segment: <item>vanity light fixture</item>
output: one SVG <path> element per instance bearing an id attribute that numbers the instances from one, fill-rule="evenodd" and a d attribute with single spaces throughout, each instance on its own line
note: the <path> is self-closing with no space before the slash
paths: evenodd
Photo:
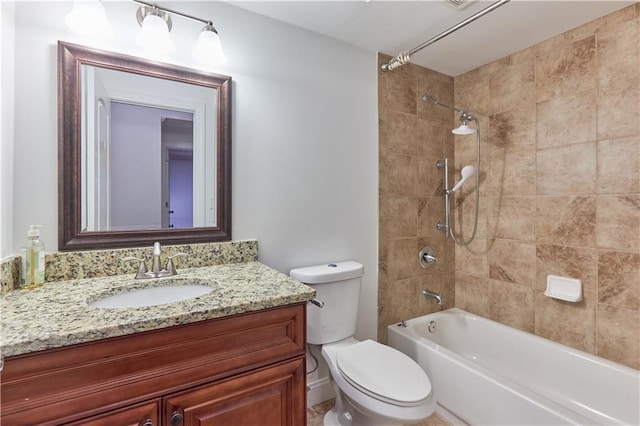
<path id="1" fill-rule="evenodd" d="M 226 62 L 226 57 L 222 48 L 220 39 L 217 31 L 210 21 L 203 27 L 198 39 L 198 43 L 194 52 L 194 57 L 200 62 L 204 64 L 215 66 Z"/>
<path id="2" fill-rule="evenodd" d="M 222 48 L 218 33 L 211 21 L 163 7 L 154 4 L 139 0 L 131 0 L 141 5 L 138 9 L 136 15 L 138 22 L 142 26 L 137 42 L 141 45 L 152 50 L 163 53 L 170 53 L 174 48 L 173 44 L 169 36 L 172 26 L 170 14 L 178 15 L 193 20 L 198 21 L 205 24 L 199 36 L 197 45 L 194 51 L 194 55 L 196 59 L 204 64 L 212 66 L 221 64 L 227 61 Z"/>
<path id="3" fill-rule="evenodd" d="M 100 0 L 75 0 L 72 11 L 65 17 L 65 22 L 68 27 L 74 31 L 83 35 L 94 37 L 103 37 L 107 38 L 113 36 L 113 32 L 107 20 L 105 10 Z"/>
<path id="4" fill-rule="evenodd" d="M 169 35 L 172 25 L 171 19 L 168 13 L 154 6 L 140 6 L 137 11 L 136 16 L 137 20 L 141 27 L 136 39 L 136 43 L 140 46 L 152 51 L 165 54 L 173 52 L 175 47 Z"/>

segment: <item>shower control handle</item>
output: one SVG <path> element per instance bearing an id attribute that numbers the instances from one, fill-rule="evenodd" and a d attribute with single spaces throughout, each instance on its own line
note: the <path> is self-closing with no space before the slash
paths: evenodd
<path id="1" fill-rule="evenodd" d="M 419 253 L 419 262 L 422 268 L 426 268 L 438 262 L 438 259 L 434 255 L 433 249 L 429 246 L 425 246 Z"/>

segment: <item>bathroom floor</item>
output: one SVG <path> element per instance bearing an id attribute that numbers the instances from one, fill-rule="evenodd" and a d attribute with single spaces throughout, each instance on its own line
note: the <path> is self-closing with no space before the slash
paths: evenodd
<path id="1" fill-rule="evenodd" d="M 332 399 L 316 405 L 307 409 L 307 426 L 322 426 L 325 413 L 333 407 L 335 401 Z M 451 424 L 435 413 L 434 414 L 421 423 L 415 426 L 450 426 Z"/>

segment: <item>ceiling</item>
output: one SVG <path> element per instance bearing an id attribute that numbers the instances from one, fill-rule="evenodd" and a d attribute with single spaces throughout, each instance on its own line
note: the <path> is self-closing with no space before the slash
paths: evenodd
<path id="1" fill-rule="evenodd" d="M 494 0 L 472 0 L 463 9 L 457 9 L 441 0 L 406 1 L 402 0 L 340 1 L 240 1 L 229 2 L 236 6 L 331 37 L 373 52 L 382 52 L 394 56 L 401 52 L 410 50 L 492 4 Z M 451 76 L 456 76 L 492 61 L 518 51 L 587 22 L 632 4 L 635 0 L 513 0 L 415 54 L 412 58 L 412 62 Z"/>

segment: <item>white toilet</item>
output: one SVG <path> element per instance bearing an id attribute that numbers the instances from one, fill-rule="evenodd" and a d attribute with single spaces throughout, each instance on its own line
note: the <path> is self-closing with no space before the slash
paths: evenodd
<path id="1" fill-rule="evenodd" d="M 291 277 L 316 289 L 316 300 L 325 304 L 322 308 L 309 304 L 307 308 L 307 341 L 311 344 L 322 345 L 322 354 L 330 369 L 332 385 L 336 394 L 336 406 L 325 415 L 324 425 L 366 426 L 381 425 L 408 425 L 420 422 L 433 414 L 436 403 L 433 397 L 429 378 L 419 365 L 406 355 L 394 349 L 371 340 L 359 341 L 354 338 L 363 265 L 350 261 L 290 270 Z"/>

